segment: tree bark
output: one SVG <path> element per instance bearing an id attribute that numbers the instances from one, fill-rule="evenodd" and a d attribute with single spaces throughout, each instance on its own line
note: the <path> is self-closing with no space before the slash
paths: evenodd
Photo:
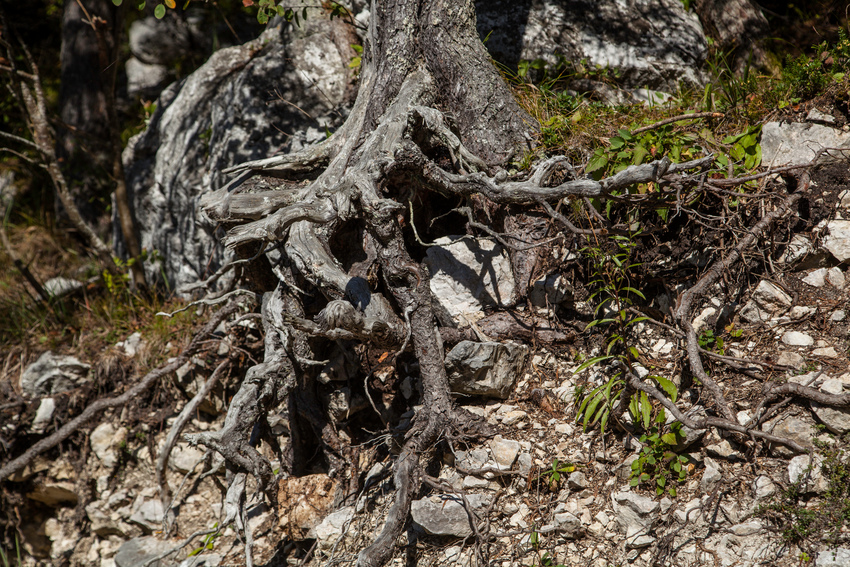
<path id="1" fill-rule="evenodd" d="M 497 167 L 529 141 L 534 128 L 531 118 L 521 110 L 477 37 L 472 1 L 408 0 L 373 3 L 357 99 L 346 124 L 321 146 L 296 154 L 233 167 L 233 172 L 270 172 L 282 176 L 313 171 L 319 174 L 313 182 L 283 190 L 274 198 L 238 194 L 238 190 L 219 191 L 202 199 L 202 210 L 213 220 L 242 223 L 232 227 L 223 241 L 231 248 L 253 242 L 283 245 L 283 258 L 276 272 L 281 282 L 263 306 L 267 334 L 266 361 L 252 369 L 230 408 L 224 431 L 192 436 L 192 440 L 223 453 L 232 471 L 250 470 L 268 488 L 268 468 L 251 445 L 251 431 L 261 418 L 252 408 L 263 405 L 259 391 L 287 391 L 292 439 L 282 463 L 286 474 L 301 474 L 306 460 L 301 448 L 310 438 L 320 440 L 331 475 L 341 467 L 357 469 L 324 417 L 316 413 L 319 399 L 315 377 L 321 365 L 311 361 L 314 351 L 306 340 L 310 335 L 354 339 L 402 351 L 411 344 L 423 386 L 422 406 L 403 442 L 395 473 L 397 498 L 380 537 L 360 554 L 359 565 L 382 565 L 391 557 L 396 539 L 405 524 L 412 498 L 420 488 L 420 457 L 444 435 L 463 437 L 489 432 L 473 416 L 456 408 L 450 396 L 442 343 L 435 323 L 427 274 L 404 237 L 406 202 L 415 191 L 411 184 L 421 177 L 403 158 L 409 144 L 423 155 L 449 153 L 453 175 L 464 175 Z M 370 239 L 373 261 L 383 277 L 370 286 L 357 269 L 346 270 L 333 253 L 334 235 L 351 221 L 361 222 Z M 311 323 L 306 305 L 289 291 L 296 280 L 320 293 L 327 304 Z"/>
<path id="2" fill-rule="evenodd" d="M 89 16 L 101 18 L 108 23 L 103 35 L 107 42 L 103 47 L 108 51 L 102 57 L 108 61 L 115 61 L 117 53 L 118 10 L 110 0 L 85 0 L 86 15 L 77 0 L 65 0 L 62 28 L 59 110 L 62 127 L 57 129 L 57 151 L 75 203 L 85 221 L 98 227 L 98 232 L 104 232 L 108 225 L 107 209 L 112 188 L 111 182 L 113 155 L 117 150 L 112 145 L 108 104 L 112 73 L 101 65 L 101 46 L 95 31 L 87 21 Z"/>

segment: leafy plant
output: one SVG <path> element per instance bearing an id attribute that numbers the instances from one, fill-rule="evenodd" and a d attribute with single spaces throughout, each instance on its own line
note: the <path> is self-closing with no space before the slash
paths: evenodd
<path id="1" fill-rule="evenodd" d="M 213 524 L 212 529 L 217 531 L 208 534 L 204 537 L 202 541 L 202 545 L 194 550 L 188 554 L 188 557 L 192 557 L 199 554 L 205 550 L 214 550 L 214 543 L 216 539 L 220 534 L 220 530 L 218 530 L 219 523 L 217 522 Z"/>
<path id="2" fill-rule="evenodd" d="M 556 562 L 553 556 L 546 552 L 541 556 L 539 552 L 540 542 L 540 533 L 534 528 L 533 528 L 529 538 L 529 543 L 537 554 L 539 563 L 533 562 L 532 567 L 538 565 L 541 567 L 567 567 L 564 565 Z"/>
<path id="3" fill-rule="evenodd" d="M 575 374 L 605 361 L 617 360 L 628 368 L 639 358 L 639 351 L 627 343 L 627 330 L 632 325 L 648 318 L 634 315 L 626 309 L 633 304 L 633 296 L 645 299 L 644 295 L 632 286 L 630 272 L 640 264 L 631 262 L 632 251 L 636 245 L 634 238 L 613 235 L 612 240 L 617 249 L 613 254 L 602 250 L 600 246 L 587 247 L 582 250 L 589 259 L 594 278 L 589 284 L 597 289 L 590 295 L 590 301 L 599 300 L 594 313 L 598 316 L 586 326 L 586 331 L 598 325 L 611 328 L 606 340 L 605 354 L 588 359 L 576 369 Z M 585 430 L 590 426 L 598 425 L 604 433 L 613 405 L 620 397 L 625 383 L 619 370 L 607 382 L 590 391 L 580 404 L 577 414 Z"/>
<path id="4" fill-rule="evenodd" d="M 655 487 L 656 494 L 661 495 L 666 491 L 672 498 L 677 495 L 676 484 L 686 479 L 688 473 L 687 466 L 690 457 L 684 454 L 678 454 L 671 449 L 683 440 L 685 436 L 681 433 L 682 423 L 674 422 L 665 430 L 666 415 L 663 409 L 659 410 L 652 424 L 646 423 L 652 420 L 645 408 L 649 405 L 645 392 L 640 392 L 640 404 L 643 408 L 634 408 L 643 416 L 645 432 L 639 439 L 644 445 L 637 459 L 632 462 L 630 485 L 634 487 L 646 482 Z"/>
<path id="5" fill-rule="evenodd" d="M 547 470 L 540 473 L 538 479 L 546 477 L 548 488 L 554 491 L 560 483 L 562 476 L 570 473 L 576 470 L 576 466 L 572 463 L 558 461 L 560 460 L 554 457 L 551 467 Z"/>
<path id="6" fill-rule="evenodd" d="M 782 534 L 783 539 L 788 543 L 800 546 L 804 552 L 814 552 L 821 548 L 824 542 L 834 546 L 839 543 L 843 529 L 850 523 L 850 460 L 844 449 L 834 446 L 821 445 L 818 452 L 823 459 L 820 465 L 820 473 L 826 482 L 826 490 L 817 501 L 807 502 L 805 485 L 809 480 L 809 474 L 802 474 L 797 481 L 779 494 L 773 502 L 759 507 L 756 513 L 763 518 Z"/>
<path id="7" fill-rule="evenodd" d="M 724 342 L 722 337 L 716 336 L 712 329 L 704 329 L 698 338 L 698 343 L 700 347 L 706 350 L 712 351 L 723 356 L 725 353 Z"/>
<path id="8" fill-rule="evenodd" d="M 738 173 L 749 171 L 759 166 L 761 162 L 762 154 L 759 138 L 761 133 L 761 125 L 749 126 L 746 131 L 736 135 L 731 135 L 724 138 L 721 143 L 732 146 L 728 156 L 721 154 L 717 156 L 717 164 L 724 168 L 728 167 L 730 158 L 736 162 Z"/>
<path id="9" fill-rule="evenodd" d="M 16 533 L 15 538 L 16 560 L 15 565 L 19 567 L 24 564 L 22 559 L 19 541 Z M 2 562 L 3 567 L 10 567 L 10 562 L 2 547 L 0 547 L 0 560 Z"/>

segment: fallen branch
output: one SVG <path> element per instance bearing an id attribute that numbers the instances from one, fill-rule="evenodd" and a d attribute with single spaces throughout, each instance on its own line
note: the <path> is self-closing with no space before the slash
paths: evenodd
<path id="1" fill-rule="evenodd" d="M 700 355 L 697 335 L 690 318 L 695 299 L 705 294 L 742 255 L 771 224 L 782 216 L 805 195 L 808 189 L 808 173 L 803 173 L 804 181 L 798 191 L 788 196 L 777 209 L 766 215 L 754 226 L 747 233 L 723 260 L 716 262 L 698 282 L 683 294 L 674 315 L 685 332 L 687 340 L 687 352 L 692 372 L 706 387 L 711 393 L 723 416 L 731 423 L 736 423 L 735 416 L 718 385 L 705 371 Z"/>
<path id="2" fill-rule="evenodd" d="M 690 418 L 683 412 L 667 397 L 653 385 L 642 380 L 625 368 L 624 373 L 630 385 L 634 388 L 647 394 L 663 405 L 677 420 L 687 427 L 696 430 L 705 429 L 713 427 L 762 438 L 768 441 L 785 445 L 799 453 L 807 453 L 809 449 L 788 438 L 778 436 L 759 430 L 745 427 L 734 421 L 723 418 L 707 417 L 697 420 Z"/>

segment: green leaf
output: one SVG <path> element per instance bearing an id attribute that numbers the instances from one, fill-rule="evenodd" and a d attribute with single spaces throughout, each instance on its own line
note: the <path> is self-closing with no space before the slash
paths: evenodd
<path id="1" fill-rule="evenodd" d="M 637 348 L 633 346 L 629 346 L 629 352 L 633 358 L 633 359 L 638 360 L 640 357 L 640 353 Z"/>
<path id="2" fill-rule="evenodd" d="M 747 135 L 747 132 L 743 132 L 738 134 L 726 136 L 722 141 L 723 144 L 734 144 L 740 140 Z"/>
<path id="3" fill-rule="evenodd" d="M 625 140 L 618 136 L 610 138 L 609 145 L 611 149 L 617 149 L 622 148 L 625 144 Z"/>
<path id="4" fill-rule="evenodd" d="M 625 287 L 621 290 L 630 293 L 632 293 L 645 300 L 646 300 L 646 298 L 644 294 L 638 290 L 634 288 L 630 287 Z M 647 319 L 645 316 L 643 319 Z"/>
<path id="5" fill-rule="evenodd" d="M 627 328 L 633 324 L 643 321 L 647 320 L 650 318 L 644 316 L 640 316 L 633 319 L 627 322 L 627 323 L 624 328 Z"/>
<path id="6" fill-rule="evenodd" d="M 630 483 L 629 483 L 631 487 L 636 487 L 641 482 L 639 477 L 633 477 L 630 481 Z"/>
<path id="7" fill-rule="evenodd" d="M 645 392 L 640 392 L 641 412 L 642 417 L 643 421 L 644 429 L 648 430 L 650 425 L 652 409 L 652 407 L 647 396 Z"/>
<path id="8" fill-rule="evenodd" d="M 659 386 L 664 390 L 673 403 L 675 403 L 677 399 L 678 390 L 675 384 L 670 380 L 664 377 L 660 376 L 651 376 L 654 380 L 658 382 Z"/>
<path id="9" fill-rule="evenodd" d="M 121 6 L 123 0 L 112 0 L 112 3 L 116 6 Z"/>
<path id="10" fill-rule="evenodd" d="M 681 158 L 681 151 L 682 147 L 681 144 L 676 144 L 671 148 L 670 153 L 671 158 L 673 162 L 678 162 Z"/>
<path id="11" fill-rule="evenodd" d="M 604 434 L 605 430 L 610 414 L 610 412 L 606 406 L 605 410 L 600 421 L 600 431 Z"/>
<path id="12" fill-rule="evenodd" d="M 257 12 L 257 17 L 258 23 L 263 24 L 267 24 L 269 20 L 269 17 L 265 10 L 261 9 Z"/>
<path id="13" fill-rule="evenodd" d="M 599 403 L 603 400 L 603 396 L 597 394 L 591 401 L 586 409 L 584 415 L 583 426 L 585 430 L 591 417 L 594 413 Z"/>
<path id="14" fill-rule="evenodd" d="M 348 66 L 350 68 L 355 69 L 353 68 L 358 68 L 360 67 L 362 62 L 361 57 L 357 56 L 359 57 L 353 57 L 350 62 Z"/>
<path id="15" fill-rule="evenodd" d="M 657 463 L 657 461 L 655 457 L 651 455 L 650 455 L 648 456 L 647 456 L 646 460 L 649 465 L 655 466 Z"/>
<path id="16" fill-rule="evenodd" d="M 662 434 L 661 440 L 665 443 L 672 446 L 677 444 L 677 438 L 675 434 L 671 433 L 667 433 L 663 435 Z"/>
<path id="17" fill-rule="evenodd" d="M 358 44 L 350 44 L 350 46 L 353 50 L 359 54 L 362 54 L 363 50 L 363 46 Z"/>
<path id="18" fill-rule="evenodd" d="M 137 9 L 140 11 L 144 10 L 146 3 L 147 2 L 143 1 L 138 4 Z"/>
<path id="19" fill-rule="evenodd" d="M 646 481 L 650 480 L 650 475 L 646 473 L 644 473 L 640 475 L 640 480 L 645 482 Z"/>
<path id="20" fill-rule="evenodd" d="M 633 395 L 630 401 L 629 406 L 629 411 L 631 416 L 634 421 L 637 421 L 639 417 L 639 401 L 637 396 Z"/>
<path id="21" fill-rule="evenodd" d="M 609 160 L 607 156 L 604 152 L 604 150 L 598 149 L 590 160 L 588 164 L 586 169 L 586 173 L 590 173 L 597 170 L 601 169 L 607 166 Z"/>
<path id="22" fill-rule="evenodd" d="M 166 8 L 163 4 L 159 4 L 154 10 L 154 14 L 157 19 L 161 19 L 165 16 L 166 12 Z M 265 22 L 260 22 L 263 23 Z"/>
<path id="23" fill-rule="evenodd" d="M 677 494 L 676 488 L 671 486 L 671 487 L 668 488 L 668 493 L 671 497 L 675 498 Z"/>
<path id="24" fill-rule="evenodd" d="M 629 130 L 623 129 L 618 129 L 618 133 L 620 137 L 621 137 L 626 141 L 631 141 L 635 138 L 634 137 Z"/>
<path id="25" fill-rule="evenodd" d="M 645 157 L 650 153 L 645 147 L 641 145 L 637 145 L 634 149 L 632 157 L 632 165 L 640 165 L 643 161 Z"/>
<path id="26" fill-rule="evenodd" d="M 666 477 L 662 475 L 659 475 L 656 479 L 656 483 L 659 487 L 663 488 L 666 484 Z"/>
<path id="27" fill-rule="evenodd" d="M 575 370 L 573 374 L 577 374 L 589 367 L 594 365 L 598 363 L 612 358 L 612 356 L 602 356 L 596 357 L 590 359 L 586 361 Z"/>
<path id="28" fill-rule="evenodd" d="M 639 459 L 635 459 L 631 464 L 631 468 L 633 471 L 637 471 L 641 469 L 641 464 Z"/>

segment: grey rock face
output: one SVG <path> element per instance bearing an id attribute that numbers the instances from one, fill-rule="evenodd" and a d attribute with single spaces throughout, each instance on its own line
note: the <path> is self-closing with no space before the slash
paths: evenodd
<path id="1" fill-rule="evenodd" d="M 815 563 L 816 567 L 845 567 L 850 565 L 850 549 L 846 548 L 835 548 L 837 549 L 821 551 L 817 555 Z"/>
<path id="2" fill-rule="evenodd" d="M 127 432 L 125 427 L 117 428 L 110 422 L 104 422 L 94 429 L 90 435 L 90 442 L 92 449 L 95 454 L 105 467 L 111 469 L 118 463 L 119 456 L 118 451 L 121 442 L 125 440 Z"/>
<path id="3" fill-rule="evenodd" d="M 414 521 L 425 529 L 430 535 L 447 535 L 461 537 L 467 537 L 473 533 L 468 515 L 463 505 L 463 501 L 459 497 L 451 495 L 438 495 L 414 501 L 411 506 L 411 514 Z M 490 497 L 482 494 L 470 494 L 467 499 L 474 512 L 481 510 L 489 505 Z"/>
<path id="4" fill-rule="evenodd" d="M 823 458 L 816 454 L 813 459 L 808 455 L 799 455 L 791 459 L 788 465 L 788 479 L 791 484 L 798 484 L 808 492 L 814 492 L 819 494 L 825 492 L 828 487 L 828 482 L 823 476 L 821 470 Z"/>
<path id="5" fill-rule="evenodd" d="M 785 344 L 791 346 L 810 346 L 814 343 L 814 339 L 808 334 L 797 331 L 790 331 L 783 334 L 781 341 Z"/>
<path id="6" fill-rule="evenodd" d="M 200 195 L 222 188 L 229 180 L 221 171 L 230 166 L 250 160 L 268 157 L 280 150 L 299 149 L 303 144 L 303 130 L 321 123 L 308 117 L 292 103 L 314 116 L 323 117 L 336 110 L 343 111 L 349 82 L 348 55 L 342 56 L 331 38 L 330 27 L 337 24 L 318 16 L 303 22 L 300 28 L 271 28 L 258 39 L 240 46 L 219 50 L 201 67 L 186 79 L 165 89 L 157 102 L 157 109 L 144 132 L 131 139 L 123 155 L 129 195 L 137 217 L 142 247 L 162 262 L 145 262 L 148 281 L 162 283 L 163 273 L 172 290 L 197 281 L 220 266 L 224 256 L 217 238 L 212 234 L 217 225 L 196 215 Z M 332 129 L 342 117 L 336 113 L 337 118 L 324 120 L 320 130 L 323 139 L 325 124 Z M 123 241 L 116 240 L 116 253 L 124 255 Z"/>
<path id="7" fill-rule="evenodd" d="M 620 492 L 612 494 L 613 509 L 618 523 L 628 538 L 632 538 L 636 535 L 644 533 L 651 525 L 660 510 L 660 504 L 649 498 L 630 492 Z"/>
<path id="8" fill-rule="evenodd" d="M 137 524 L 143 528 L 148 533 L 161 529 L 165 510 L 160 500 L 156 498 L 152 499 L 145 499 L 140 496 L 134 504 L 133 508 L 133 512 L 129 519 L 130 522 Z"/>
<path id="9" fill-rule="evenodd" d="M 545 308 L 559 305 L 573 299 L 574 291 L 568 281 L 560 274 L 550 274 L 544 278 L 534 282 L 529 292 L 529 299 L 534 306 L 538 308 Z"/>
<path id="10" fill-rule="evenodd" d="M 342 535 L 346 525 L 350 522 L 354 515 L 355 511 L 353 506 L 348 506 L 331 513 L 316 526 L 315 531 L 319 549 L 331 549 L 338 538 Z"/>
<path id="11" fill-rule="evenodd" d="M 850 259 L 850 220 L 830 220 L 825 227 L 827 232 L 822 239 L 822 246 L 839 261 L 843 262 Z"/>
<path id="12" fill-rule="evenodd" d="M 205 50 L 211 39 L 208 34 L 204 33 L 194 25 L 195 19 L 183 20 L 172 17 L 167 17 L 159 20 L 154 17 L 148 17 L 134 21 L 131 25 L 128 34 L 128 40 L 131 53 L 142 62 L 151 65 L 171 65 L 192 50 L 202 54 Z"/>
<path id="13" fill-rule="evenodd" d="M 825 406 L 813 401 L 810 403 L 812 410 L 820 421 L 832 432 L 838 435 L 843 435 L 850 431 L 850 409 L 846 408 Z M 840 395 L 844 393 L 844 382 L 837 379 L 831 379 L 825 381 L 820 389 L 826 393 Z"/>
<path id="14" fill-rule="evenodd" d="M 775 494 L 777 490 L 776 486 L 768 476 L 764 475 L 759 475 L 753 482 L 754 500 L 763 500 L 772 496 Z"/>
<path id="15" fill-rule="evenodd" d="M 493 457 L 497 464 L 501 469 L 510 470 L 516 460 L 521 448 L 520 443 L 516 441 L 508 439 L 503 439 L 501 435 L 497 435 L 490 443 L 490 447 Z"/>
<path id="16" fill-rule="evenodd" d="M 773 167 L 785 165 L 799 165 L 808 163 L 813 160 L 817 152 L 823 147 L 840 147 L 850 143 L 850 133 L 846 133 L 836 129 L 816 124 L 806 123 L 789 123 L 769 122 L 763 125 L 761 142 L 762 154 L 762 165 Z"/>
<path id="17" fill-rule="evenodd" d="M 504 399 L 508 397 L 519 374 L 522 370 L 528 350 L 526 346 L 507 343 L 462 341 L 455 346 L 446 357 L 446 368 L 449 378 L 451 391 L 464 394 L 494 397 Z"/>
<path id="18" fill-rule="evenodd" d="M 116 567 L 139 567 L 158 555 L 172 548 L 172 544 L 166 541 L 159 540 L 154 537 L 149 536 L 131 539 L 122 545 L 114 557 Z M 153 567 L 159 567 L 162 563 L 158 562 L 153 564 Z"/>
<path id="19" fill-rule="evenodd" d="M 35 397 L 57 394 L 76 388 L 84 381 L 91 366 L 83 363 L 73 356 L 58 355 L 48 351 L 43 354 L 25 370 L 21 378 L 21 389 L 26 396 Z"/>
<path id="20" fill-rule="evenodd" d="M 583 534 L 584 530 L 581 520 L 571 513 L 567 512 L 554 514 L 554 522 L 556 526 L 560 528 L 559 534 L 568 539 L 574 539 L 579 537 Z"/>
<path id="21" fill-rule="evenodd" d="M 126 340 L 116 343 L 115 347 L 123 352 L 127 357 L 135 357 L 146 345 L 146 343 L 139 332 L 134 332 Z"/>
<path id="22" fill-rule="evenodd" d="M 42 433 L 51 422 L 56 405 L 54 398 L 42 398 L 31 426 L 31 431 L 35 433 Z"/>
<path id="23" fill-rule="evenodd" d="M 585 474 L 579 471 L 574 471 L 569 475 L 568 480 L 568 486 L 573 490 L 583 490 L 589 486 L 589 483 Z"/>
<path id="24" fill-rule="evenodd" d="M 429 246 L 424 262 L 428 267 L 431 275 L 430 288 L 437 304 L 436 313 L 442 324 L 450 326 L 464 326 L 483 317 L 483 306 L 512 306 L 514 301 L 515 289 L 510 260 L 502 246 L 489 239 L 475 239 L 456 237 L 447 237 L 436 240 L 437 246 Z"/>
<path id="25" fill-rule="evenodd" d="M 722 479 L 722 473 L 718 464 L 710 458 L 705 458 L 705 467 L 706 467 L 700 482 L 701 488 L 705 491 L 709 490 L 718 482 Z"/>
<path id="26" fill-rule="evenodd" d="M 50 295 L 54 297 L 63 297 L 82 290 L 84 286 L 82 282 L 76 280 L 60 277 L 56 277 L 48 280 L 44 283 L 44 290 Z"/>
<path id="27" fill-rule="evenodd" d="M 750 299 L 741 310 L 740 314 L 742 318 L 752 323 L 763 323 L 767 321 L 791 307 L 792 299 L 786 292 L 774 284 L 763 279 L 753 292 Z"/>
<path id="28" fill-rule="evenodd" d="M 773 434 L 791 439 L 804 446 L 811 446 L 815 433 L 811 422 L 792 416 L 778 420 L 768 421 L 764 429 L 773 433 Z M 790 449 L 783 446 L 774 446 L 773 450 L 779 454 L 785 456 L 789 456 L 793 454 Z"/>
<path id="29" fill-rule="evenodd" d="M 127 89 L 128 95 L 142 95 L 160 90 L 168 79 L 168 70 L 165 65 L 145 63 L 132 56 L 125 64 L 125 69 L 127 77 Z"/>
<path id="30" fill-rule="evenodd" d="M 560 54 L 570 61 L 588 60 L 590 66 L 618 68 L 623 85 L 634 88 L 647 87 L 675 92 L 679 82 L 701 84 L 705 78 L 699 69 L 707 54 L 707 46 L 701 25 L 695 16 L 685 11 L 681 3 L 674 0 L 639 0 L 631 2 L 619 2 L 615 0 L 545 0 L 540 2 L 529 0 L 499 0 L 487 2 L 480 0 L 475 3 L 480 37 L 488 36 L 486 46 L 495 59 L 513 68 L 519 61 L 542 58 L 555 65 Z"/>
<path id="31" fill-rule="evenodd" d="M 795 234 L 787 246 L 781 260 L 784 263 L 792 265 L 796 264 L 801 261 L 814 252 L 814 247 L 810 239 L 803 235 Z"/>

